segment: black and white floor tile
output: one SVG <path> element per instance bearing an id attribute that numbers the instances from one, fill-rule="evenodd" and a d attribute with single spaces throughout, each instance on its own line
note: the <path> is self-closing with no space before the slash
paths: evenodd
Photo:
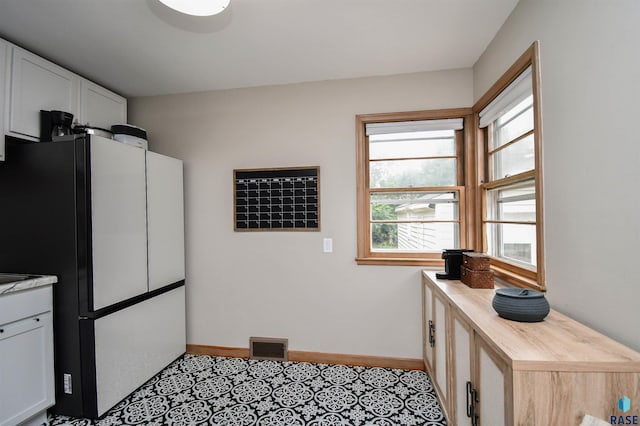
<path id="1" fill-rule="evenodd" d="M 95 421 L 58 416 L 50 417 L 51 425 L 105 426 L 120 425 L 137 425 L 286 426 L 374 426 L 418 425 L 441 426 L 447 424 L 429 377 L 422 371 L 358 367 L 335 365 L 252 360 L 194 355 L 186 355 L 169 366 L 103 416 L 100 420 Z"/>

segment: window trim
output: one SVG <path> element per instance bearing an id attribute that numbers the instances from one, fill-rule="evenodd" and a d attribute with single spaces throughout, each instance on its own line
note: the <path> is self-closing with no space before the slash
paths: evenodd
<path id="1" fill-rule="evenodd" d="M 428 187 L 433 190 L 440 189 L 450 191 L 457 191 L 459 195 L 459 219 L 460 243 L 463 247 L 473 243 L 473 233 L 468 225 L 473 209 L 468 208 L 469 204 L 469 180 L 474 176 L 470 171 L 469 157 L 475 156 L 466 154 L 474 152 L 468 148 L 474 143 L 466 143 L 470 138 L 472 126 L 472 108 L 466 108 L 434 110 L 356 115 L 357 165 L 356 171 L 357 189 L 357 253 L 356 262 L 360 265 L 397 265 L 420 266 L 439 266 L 443 265 L 440 252 L 434 253 L 400 253 L 376 252 L 371 250 L 370 235 L 370 202 L 369 195 L 371 191 L 369 179 L 369 145 L 366 133 L 366 125 L 370 123 L 430 120 L 454 118 L 464 118 L 464 129 L 457 133 L 456 157 L 458 161 L 457 168 L 457 185 L 444 187 Z M 464 144 L 458 141 L 465 140 Z M 374 192 L 382 192 L 374 189 Z"/>
<path id="2" fill-rule="evenodd" d="M 546 291 L 544 251 L 544 227 L 543 182 L 542 128 L 540 79 L 539 44 L 536 40 L 473 106 L 475 120 L 476 138 L 478 160 L 477 165 L 477 197 L 478 225 L 476 229 L 476 246 L 486 253 L 487 249 L 486 219 L 487 219 L 486 191 L 506 183 L 514 183 L 523 180 L 524 174 L 533 177 L 535 182 L 536 200 L 536 253 L 537 263 L 535 271 L 521 266 L 501 258 L 491 257 L 491 265 L 496 276 L 514 285 Z M 503 91 L 530 65 L 532 69 L 531 77 L 532 81 L 534 128 L 534 170 L 525 172 L 517 175 L 485 183 L 489 174 L 488 153 L 488 144 L 485 137 L 485 130 L 479 127 L 479 113 L 494 99 Z"/>

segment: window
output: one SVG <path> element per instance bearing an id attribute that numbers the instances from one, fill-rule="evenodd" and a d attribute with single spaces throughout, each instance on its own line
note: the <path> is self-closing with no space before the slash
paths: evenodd
<path id="1" fill-rule="evenodd" d="M 419 265 L 440 264 L 442 249 L 467 246 L 465 212 L 465 194 L 463 150 L 463 117 L 470 114 L 471 110 L 462 109 L 390 114 L 357 115 L 358 142 L 358 264 L 388 264 Z"/>
<path id="2" fill-rule="evenodd" d="M 534 44 L 504 75 L 474 107 L 474 111 L 478 112 L 480 158 L 485 159 L 479 163 L 480 192 L 482 225 L 479 235 L 481 249 L 492 257 L 492 268 L 497 276 L 517 285 L 544 289 L 542 206 L 541 159 L 541 128 L 539 106 L 537 59 L 537 44 Z"/>

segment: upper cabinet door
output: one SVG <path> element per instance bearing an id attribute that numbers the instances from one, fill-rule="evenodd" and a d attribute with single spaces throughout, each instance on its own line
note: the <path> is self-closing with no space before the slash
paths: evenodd
<path id="1" fill-rule="evenodd" d="M 7 43 L 0 39 L 0 161 L 4 161 L 5 145 L 5 120 L 6 94 L 7 78 L 8 74 L 7 69 L 9 63 L 8 58 L 9 46 Z"/>
<path id="2" fill-rule="evenodd" d="M 12 60 L 11 83 L 9 117 L 9 131 L 18 135 L 39 139 L 40 133 L 40 110 L 59 110 L 69 112 L 77 116 L 78 112 L 78 93 L 79 77 L 71 72 L 20 48 L 14 46 Z"/>
<path id="3" fill-rule="evenodd" d="M 184 218 L 183 195 L 183 161 L 147 151 L 147 198 L 148 232 L 149 280 L 149 289 L 153 290 L 184 279 L 185 275 L 184 252 Z"/>
<path id="4" fill-rule="evenodd" d="M 96 310 L 147 292 L 147 249 L 145 179 L 145 151 L 141 149 L 108 139 L 92 136 L 90 148 L 91 168 L 91 211 L 93 283 L 93 309 Z"/>
<path id="5" fill-rule="evenodd" d="M 80 124 L 92 126 L 110 130 L 111 126 L 115 124 L 127 123 L 127 100 L 123 97 L 116 94 L 86 79 L 81 79 L 80 113 L 78 119 Z"/>

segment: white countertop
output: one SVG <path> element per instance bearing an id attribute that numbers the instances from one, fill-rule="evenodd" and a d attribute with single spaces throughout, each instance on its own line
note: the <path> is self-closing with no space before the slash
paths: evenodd
<path id="1" fill-rule="evenodd" d="M 39 287 L 56 283 L 58 281 L 56 276 L 52 275 L 35 275 L 29 274 L 27 279 L 20 279 L 17 281 L 0 284 L 0 296 L 11 293 Z M 0 277 L 4 277 L 13 275 L 25 277 L 25 274 L 4 274 L 0 273 Z"/>

